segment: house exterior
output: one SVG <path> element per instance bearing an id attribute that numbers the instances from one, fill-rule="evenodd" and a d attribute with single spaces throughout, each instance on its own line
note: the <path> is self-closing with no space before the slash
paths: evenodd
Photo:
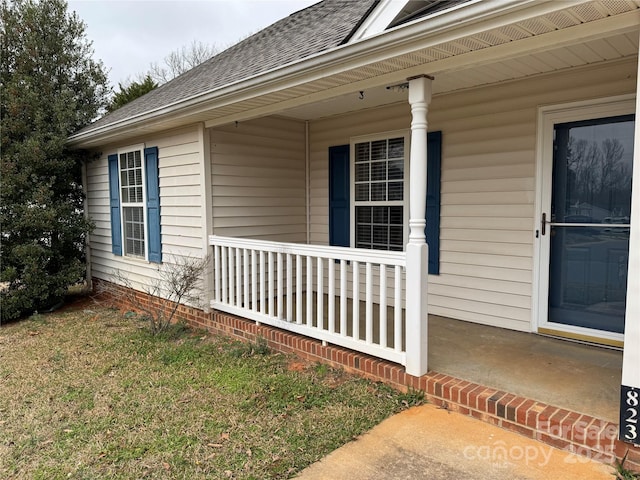
<path id="1" fill-rule="evenodd" d="M 590 342 L 624 349 L 619 440 L 639 444 L 636 426 L 640 372 L 640 154 L 636 127 L 640 2 L 633 0 L 586 0 L 352 1 L 325 0 L 278 22 L 143 97 L 106 116 L 69 138 L 70 145 L 102 152 L 99 160 L 86 164 L 87 212 L 97 225 L 89 244 L 91 277 L 109 283 L 115 269 L 127 271 L 135 285 L 157 277 L 159 265 L 172 263 L 177 256 L 213 257 L 211 271 L 203 278 L 209 308 L 370 355 L 402 366 L 413 378 L 427 374 L 427 313 L 475 323 Z"/>

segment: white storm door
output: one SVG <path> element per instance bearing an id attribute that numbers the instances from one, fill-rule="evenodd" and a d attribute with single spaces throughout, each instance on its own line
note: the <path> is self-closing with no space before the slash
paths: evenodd
<path id="1" fill-rule="evenodd" d="M 539 331 L 616 345 L 623 340 L 628 262 L 634 127 L 634 100 L 624 98 L 597 104 L 542 110 L 540 123 L 542 139 L 542 191 L 537 234 L 539 242 Z"/>

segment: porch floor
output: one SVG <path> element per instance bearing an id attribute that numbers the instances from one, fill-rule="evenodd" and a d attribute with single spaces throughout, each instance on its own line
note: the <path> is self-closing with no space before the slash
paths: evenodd
<path id="1" fill-rule="evenodd" d="M 622 366 L 622 351 L 532 334 L 476 324 L 432 315 L 429 319 L 429 349 L 428 354 L 430 370 L 529 398 L 612 422 L 618 423 L 619 395 Z"/>

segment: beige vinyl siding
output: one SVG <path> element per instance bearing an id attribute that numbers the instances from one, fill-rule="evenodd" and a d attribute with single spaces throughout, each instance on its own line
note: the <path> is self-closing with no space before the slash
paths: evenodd
<path id="1" fill-rule="evenodd" d="M 305 147 L 305 122 L 270 117 L 231 125 L 210 130 L 212 190 L 213 230 L 216 235 L 286 242 L 306 242 Z"/>
<path id="2" fill-rule="evenodd" d="M 440 276 L 429 275 L 429 311 L 433 314 L 524 331 L 531 331 L 535 230 L 537 223 L 535 211 L 537 106 L 631 93 L 635 91 L 636 62 L 631 60 L 434 97 L 429 110 L 429 131 L 443 131 L 440 254 Z M 410 128 L 410 106 L 405 102 L 391 106 L 311 122 L 311 242 L 324 245 L 328 244 L 328 147 L 348 143 L 352 137 Z"/>
<path id="3" fill-rule="evenodd" d="M 112 254 L 109 198 L 108 155 L 116 153 L 118 148 L 145 143 L 145 147 L 158 146 L 161 226 L 163 262 L 170 263 L 173 255 L 179 255 L 199 257 L 203 256 L 202 223 L 202 204 L 199 165 L 201 155 L 199 148 L 198 129 L 195 127 L 165 132 L 164 134 L 138 138 L 125 144 L 113 144 L 101 148 L 101 157 L 87 165 L 87 191 L 89 215 L 95 224 L 95 229 L 90 237 L 92 266 L 92 275 L 97 278 L 113 281 L 113 272 L 120 269 L 135 285 L 148 284 L 150 280 L 157 277 L 157 264 Z"/>

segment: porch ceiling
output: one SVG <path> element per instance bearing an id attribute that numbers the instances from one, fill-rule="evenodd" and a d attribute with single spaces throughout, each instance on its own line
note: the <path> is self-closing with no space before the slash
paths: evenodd
<path id="1" fill-rule="evenodd" d="M 498 0 L 484 0 L 462 10 L 468 16 L 459 20 L 422 19 L 365 40 L 344 46 L 274 72 L 256 77 L 178 106 L 170 105 L 163 109 L 72 141 L 75 145 L 87 147 L 199 122 L 209 127 L 271 115 L 282 115 L 300 119 L 314 119 L 406 100 L 406 92 L 388 91 L 385 86 L 406 82 L 407 77 L 423 74 L 435 75 L 434 95 L 587 65 L 637 56 L 640 19 L 640 0 L 564 0 L 521 0 L 507 8 Z M 365 91 L 365 101 L 358 99 L 358 91 Z M 474 8 L 478 9 L 478 19 L 473 18 Z"/>
<path id="2" fill-rule="evenodd" d="M 427 70 L 429 74 L 435 76 L 433 87 L 434 95 L 513 80 L 593 64 L 636 56 L 639 46 L 637 30 L 619 33 L 605 38 L 594 39 L 581 43 L 560 47 L 473 67 L 439 71 Z M 362 100 L 357 90 L 352 92 L 315 103 L 303 105 L 282 111 L 280 115 L 303 120 L 311 120 L 389 104 L 407 100 L 409 90 L 396 88 L 387 88 L 388 85 L 364 89 Z"/>

